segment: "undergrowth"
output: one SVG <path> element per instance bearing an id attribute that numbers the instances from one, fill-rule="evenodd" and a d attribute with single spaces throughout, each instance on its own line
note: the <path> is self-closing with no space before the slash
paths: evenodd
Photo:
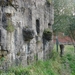
<path id="1" fill-rule="evenodd" d="M 75 75 L 75 56 L 74 58 L 75 54 L 73 51 L 73 47 L 71 46 L 65 46 L 65 52 L 63 57 L 61 58 L 59 54 L 59 52 L 58 54 L 55 50 L 55 48 L 52 53 L 52 58 L 48 60 L 44 61 L 39 61 L 33 64 L 34 65 L 29 65 L 28 67 L 18 66 L 10 68 L 9 69 L 7 72 L 1 72 L 0 75 Z"/>

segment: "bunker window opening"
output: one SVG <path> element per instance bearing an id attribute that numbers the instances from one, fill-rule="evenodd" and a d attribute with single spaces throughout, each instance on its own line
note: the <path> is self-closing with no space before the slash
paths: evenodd
<path id="1" fill-rule="evenodd" d="M 38 35 L 40 32 L 40 23 L 39 19 L 36 19 L 36 31 Z"/>

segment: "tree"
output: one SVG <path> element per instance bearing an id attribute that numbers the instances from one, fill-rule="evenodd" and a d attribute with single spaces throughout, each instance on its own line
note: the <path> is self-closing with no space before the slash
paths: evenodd
<path id="1" fill-rule="evenodd" d="M 68 17 L 69 19 L 69 16 L 73 14 L 74 8 L 74 6 L 72 5 L 74 5 L 72 0 L 54 0 L 54 22 L 53 29 L 54 33 L 57 33 L 61 31 L 62 33 L 64 30 L 64 26 L 67 26 L 69 22 Z"/>
<path id="2" fill-rule="evenodd" d="M 73 0 L 54 0 L 54 24 L 53 24 L 53 31 L 55 35 L 58 36 L 58 32 L 63 32 L 66 31 L 66 28 L 68 30 L 68 29 L 70 27 L 69 25 L 70 25 L 70 24 L 72 20 L 69 19 L 72 18 L 72 16 L 74 12 L 74 6 L 75 5 Z M 58 40 L 58 38 L 56 40 Z M 58 47 L 58 45 L 57 46 Z M 71 26 L 72 27 L 72 26 Z M 57 44 L 58 44 L 58 43 Z M 57 49 L 58 49 L 58 48 Z M 58 50 L 57 51 L 58 51 Z"/>
<path id="3" fill-rule="evenodd" d="M 75 51 L 75 16 L 71 16 L 69 20 L 70 22 L 68 26 L 65 31 L 65 34 L 69 36 L 71 39 L 72 43 L 74 47 L 74 53 Z"/>

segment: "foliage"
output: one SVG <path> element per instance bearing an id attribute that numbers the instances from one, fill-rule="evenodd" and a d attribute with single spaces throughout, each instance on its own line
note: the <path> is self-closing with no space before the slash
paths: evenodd
<path id="1" fill-rule="evenodd" d="M 1 73 L 1 75 L 16 75 L 13 73 Z"/>
<path id="2" fill-rule="evenodd" d="M 51 1 L 52 0 L 46 0 L 47 6 L 50 7 Z"/>
<path id="3" fill-rule="evenodd" d="M 70 73 L 71 71 L 71 75 L 75 75 L 75 53 L 73 51 L 73 46 L 66 46 L 66 49 L 69 51 L 66 51 L 65 56 L 63 58 L 64 61 L 63 64 L 67 63 L 69 66 L 70 71 L 71 69 Z"/>
<path id="4" fill-rule="evenodd" d="M 71 16 L 69 20 L 70 22 L 67 27 L 64 31 L 65 34 L 71 38 L 72 45 L 74 46 L 74 52 L 75 50 L 75 42 L 74 44 L 75 40 L 75 16 Z"/>
<path id="5" fill-rule="evenodd" d="M 7 24 L 6 30 L 9 32 L 13 32 L 15 29 L 11 21 L 9 20 L 8 19 Z"/>
<path id="6" fill-rule="evenodd" d="M 52 0 L 45 0 L 49 3 L 51 3 Z"/>
<path id="7" fill-rule="evenodd" d="M 71 41 L 74 47 L 75 47 L 75 42 L 74 44 L 75 38 L 74 34 L 75 36 L 75 20 L 74 22 L 75 18 L 75 1 L 73 0 L 57 0 L 59 1 L 55 0 L 54 1 L 54 10 L 55 8 L 54 13 L 55 13 L 54 16 L 54 22 L 53 29 L 54 35 L 55 33 L 57 37 L 58 35 L 59 34 L 57 33 L 62 32 L 67 35 L 71 38 Z"/>
<path id="8" fill-rule="evenodd" d="M 18 51 L 16 55 L 18 56 L 22 53 L 19 52 Z"/>
<path id="9" fill-rule="evenodd" d="M 28 68 L 25 68 L 21 66 L 17 66 L 19 67 L 14 67 L 10 69 L 10 72 L 15 74 L 13 75 L 30 75 L 29 70 L 28 72 Z"/>
<path id="10" fill-rule="evenodd" d="M 49 41 L 52 39 L 52 33 L 49 28 L 48 28 L 44 30 L 43 34 L 43 38 L 44 38 Z"/>
<path id="11" fill-rule="evenodd" d="M 38 61 L 33 64 L 28 66 L 29 67 L 19 66 L 14 66 L 10 68 L 9 69 L 5 74 L 5 72 L 1 72 L 0 75 L 3 74 L 1 75 L 6 75 L 4 74 L 9 75 L 75 75 L 75 53 L 73 51 L 73 46 L 69 45 L 66 45 L 65 48 L 65 53 L 63 57 L 61 58 L 57 52 L 55 52 L 55 46 L 53 51 L 52 54 L 52 58 L 48 60 L 44 61 Z"/>
<path id="12" fill-rule="evenodd" d="M 54 33 L 63 32 L 64 32 L 64 29 L 65 31 L 68 26 L 68 24 L 72 21 L 69 20 L 71 16 L 72 14 L 73 16 L 74 8 L 74 4 L 73 0 L 54 0 L 54 22 L 53 29 Z"/>

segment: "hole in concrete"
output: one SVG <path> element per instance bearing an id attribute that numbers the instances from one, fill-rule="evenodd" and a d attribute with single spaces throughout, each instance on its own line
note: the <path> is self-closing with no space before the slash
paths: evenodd
<path id="1" fill-rule="evenodd" d="M 36 61 L 38 61 L 38 53 L 36 53 Z"/>
<path id="2" fill-rule="evenodd" d="M 38 35 L 40 32 L 40 23 L 39 19 L 36 19 L 36 31 Z"/>
<path id="3" fill-rule="evenodd" d="M 27 65 L 29 65 L 29 56 L 27 56 Z"/>
<path id="4" fill-rule="evenodd" d="M 24 41 L 29 41 L 34 38 L 34 30 L 30 28 L 24 28 L 23 31 L 23 37 Z"/>
<path id="5" fill-rule="evenodd" d="M 51 25 L 51 23 L 48 23 L 48 27 L 52 26 Z"/>
<path id="6" fill-rule="evenodd" d="M 30 51 L 30 43 L 28 43 L 27 46 L 27 52 L 29 55 Z"/>

